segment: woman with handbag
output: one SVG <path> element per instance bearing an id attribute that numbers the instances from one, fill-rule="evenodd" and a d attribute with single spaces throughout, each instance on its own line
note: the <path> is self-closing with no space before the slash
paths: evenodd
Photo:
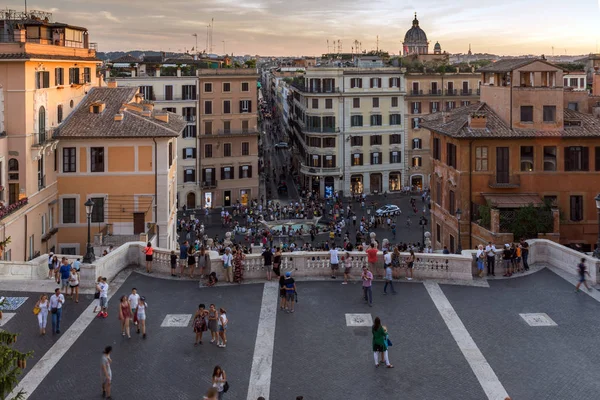
<path id="1" fill-rule="evenodd" d="M 395 368 L 389 361 L 388 354 L 388 335 L 387 331 L 381 324 L 380 318 L 376 317 L 373 324 L 372 329 L 372 334 L 373 336 L 372 343 L 375 365 L 377 367 L 379 367 L 379 358 L 382 353 L 387 368 Z"/>
<path id="2" fill-rule="evenodd" d="M 213 387 L 217 389 L 218 393 L 218 400 L 222 400 L 225 393 L 228 391 L 229 387 L 226 376 L 225 371 L 221 367 L 217 365 L 214 369 L 213 373 L 212 378 Z"/>
<path id="3" fill-rule="evenodd" d="M 42 294 L 39 299 L 36 303 L 33 310 L 34 314 L 37 315 L 40 331 L 40 335 L 45 335 L 45 331 L 47 323 L 47 319 L 49 311 L 49 303 L 47 294 Z"/>

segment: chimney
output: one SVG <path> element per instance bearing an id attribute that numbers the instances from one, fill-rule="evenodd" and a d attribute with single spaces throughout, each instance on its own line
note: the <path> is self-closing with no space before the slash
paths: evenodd
<path id="1" fill-rule="evenodd" d="M 142 116 L 147 117 L 151 117 L 152 115 L 152 111 L 148 110 L 143 110 L 141 113 Z"/>
<path id="2" fill-rule="evenodd" d="M 168 112 L 162 112 L 160 113 L 156 113 L 154 116 L 154 118 L 160 121 L 167 123 L 169 122 L 169 116 Z"/>
<path id="3" fill-rule="evenodd" d="M 594 70 L 595 70 L 593 75 L 592 88 L 592 96 L 600 96 L 600 76 L 599 67 L 595 65 Z"/>
<path id="4" fill-rule="evenodd" d="M 150 102 L 144 102 L 143 105 L 145 110 L 153 111 L 154 109 L 154 103 Z"/>
<path id="5" fill-rule="evenodd" d="M 107 81 L 107 87 L 110 88 L 116 88 L 118 87 L 118 83 L 115 79 L 111 79 Z"/>
<path id="6" fill-rule="evenodd" d="M 487 125 L 487 117 L 485 113 L 472 113 L 471 115 L 470 113 L 468 120 L 468 124 L 471 129 L 486 129 Z"/>
<path id="7" fill-rule="evenodd" d="M 114 119 L 114 121 L 122 121 L 124 117 L 124 114 L 122 113 L 118 113 L 120 114 L 115 114 Z"/>

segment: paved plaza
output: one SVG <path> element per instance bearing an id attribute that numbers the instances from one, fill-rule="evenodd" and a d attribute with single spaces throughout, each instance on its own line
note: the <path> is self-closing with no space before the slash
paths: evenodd
<path id="1" fill-rule="evenodd" d="M 195 281 L 165 279 L 129 271 L 120 274 L 114 283 L 107 319 L 95 319 L 91 309 L 92 295 L 83 295 L 78 305 L 69 300 L 64 308 L 62 334 L 37 336 L 37 322 L 31 311 L 38 294 L 30 292 L 2 292 L 6 297 L 27 297 L 4 323 L 3 328 L 21 334 L 16 346 L 23 350 L 35 350 L 22 381 L 32 400 L 100 398 L 100 356 L 104 346 L 113 345 L 113 398 L 118 399 L 198 399 L 209 386 L 213 367 L 218 364 L 226 371 L 231 387 L 225 398 L 254 400 L 259 393 L 273 400 L 295 399 L 300 394 L 306 399 L 503 399 L 507 393 L 513 399 L 595 399 L 600 391 L 595 367 L 600 356 L 596 333 L 600 331 L 600 297 L 598 292 L 574 293 L 573 283 L 547 268 L 532 274 L 512 279 L 490 280 L 487 285 L 451 284 L 428 282 L 395 282 L 397 295 L 383 295 L 383 282 L 375 282 L 373 308 L 362 303 L 360 282 L 342 286 L 340 280 L 298 282 L 298 301 L 294 315 L 276 311 L 277 287 L 275 283 L 251 283 L 200 289 Z M 192 317 L 200 302 L 225 308 L 229 319 L 227 348 L 223 349 L 209 343 L 209 335 L 205 333 L 203 346 L 193 347 Z M 130 292 L 135 286 L 148 302 L 147 340 L 132 332 L 131 340 L 121 336 L 117 310 L 119 297 Z M 393 344 L 389 352 L 394 369 L 374 368 L 369 324 L 377 315 L 387 327 Z"/>

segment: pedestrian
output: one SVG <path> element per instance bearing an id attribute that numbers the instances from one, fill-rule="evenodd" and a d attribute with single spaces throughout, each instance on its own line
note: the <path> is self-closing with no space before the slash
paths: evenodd
<path id="1" fill-rule="evenodd" d="M 107 311 L 108 303 L 108 292 L 109 286 L 107 282 L 107 277 L 102 277 L 100 282 L 97 285 L 97 290 L 101 293 L 99 294 L 100 306 L 101 309 L 98 317 L 106 318 L 108 315 Z"/>
<path id="2" fill-rule="evenodd" d="M 396 294 L 396 292 L 393 286 L 393 273 L 391 263 L 391 258 L 390 253 L 384 254 L 390 258 L 390 262 L 385 264 L 385 280 L 384 291 L 384 295 L 387 294 L 387 289 L 389 283 L 390 289 L 391 287 L 392 294 Z"/>
<path id="3" fill-rule="evenodd" d="M 449 248 L 448 250 L 447 246 L 444 246 L 443 249 L 442 254 L 449 255 L 450 253 Z"/>
<path id="4" fill-rule="evenodd" d="M 40 335 L 45 335 L 45 332 L 49 310 L 50 305 L 49 304 L 48 296 L 46 294 L 42 294 L 39 299 L 36 303 L 34 309 L 34 313 L 38 312 L 37 313 L 37 317 L 40 330 Z"/>
<path id="5" fill-rule="evenodd" d="M 193 328 L 195 335 L 195 341 L 194 346 L 198 346 L 199 344 L 203 344 L 202 341 L 203 332 L 207 331 L 207 324 L 206 320 L 207 312 L 204 304 L 199 304 L 199 307 L 194 317 Z"/>
<path id="6" fill-rule="evenodd" d="M 70 272 L 69 281 L 69 285 L 71 292 L 71 299 L 73 299 L 73 294 L 75 297 L 75 302 L 78 303 L 79 301 L 79 276 L 75 268 L 76 267 L 72 267 Z"/>
<path id="7" fill-rule="evenodd" d="M 575 292 L 579 292 L 582 282 L 589 292 L 590 290 L 591 292 L 592 288 L 588 286 L 586 279 L 586 275 L 591 277 L 591 276 L 587 270 L 587 268 L 585 264 L 585 258 L 581 258 L 581 260 L 578 266 L 579 281 L 576 286 Z"/>
<path id="8" fill-rule="evenodd" d="M 409 253 L 409 255 L 407 259 L 407 280 L 409 280 L 409 281 L 413 279 L 413 273 L 414 263 L 416 259 L 416 257 L 413 249 L 411 249 Z"/>
<path id="9" fill-rule="evenodd" d="M 52 332 L 60 335 L 60 324 L 62 316 L 62 307 L 64 303 L 65 299 L 63 295 L 60 291 L 60 288 L 55 289 L 55 294 L 51 296 L 49 301 L 52 319 Z"/>
<path id="10" fill-rule="evenodd" d="M 483 276 L 485 253 L 483 245 L 480 244 L 476 253 L 476 258 L 478 271 L 478 276 L 481 277 Z"/>
<path id="11" fill-rule="evenodd" d="M 224 308 L 220 308 L 219 311 L 218 323 L 219 333 L 219 339 L 220 343 L 217 343 L 218 347 L 225 348 L 227 343 L 227 329 L 228 319 L 226 314 L 226 310 Z"/>
<path id="12" fill-rule="evenodd" d="M 55 257 L 53 252 L 50 252 L 48 258 L 48 279 L 52 279 L 54 275 L 55 263 L 55 261 L 56 257 Z"/>
<path id="13" fill-rule="evenodd" d="M 208 314 L 208 328 L 211 334 L 211 338 L 210 343 L 218 343 L 218 312 L 216 308 L 215 304 L 210 304 Z"/>
<path id="14" fill-rule="evenodd" d="M 94 308 L 93 313 L 96 313 L 99 307 L 101 311 L 100 298 L 100 291 L 99 284 L 101 283 L 102 279 L 102 278 L 100 275 L 97 279 L 96 288 L 95 286 L 94 302 L 93 300 Z"/>
<path id="15" fill-rule="evenodd" d="M 372 343 L 375 365 L 375 367 L 379 367 L 380 360 L 380 355 L 383 354 L 385 362 L 387 368 L 394 368 L 394 366 L 389 362 L 388 351 L 387 330 L 381 325 L 380 317 L 376 317 L 373 324 L 372 329 L 372 334 L 373 336 Z"/>
<path id="16" fill-rule="evenodd" d="M 375 273 L 377 272 L 376 267 L 378 251 L 374 242 L 372 242 L 369 247 L 366 251 L 367 255 L 367 262 L 368 260 L 369 269 Z"/>
<path id="17" fill-rule="evenodd" d="M 210 259 L 209 254 L 206 250 L 205 246 L 201 246 L 198 255 L 198 265 L 200 270 L 201 278 L 202 279 L 204 279 L 206 275 L 206 269 L 210 264 Z"/>
<path id="18" fill-rule="evenodd" d="M 344 280 L 341 284 L 348 284 L 348 280 L 350 276 L 351 266 L 351 261 L 349 258 L 349 254 L 347 251 L 341 258 L 341 268 L 343 269 L 344 273 Z"/>
<path id="19" fill-rule="evenodd" d="M 193 246 L 189 246 L 187 252 L 187 264 L 189 269 L 190 267 L 190 278 L 193 278 L 196 262 L 196 251 L 194 247 Z"/>
<path id="20" fill-rule="evenodd" d="M 529 270 L 528 259 L 529 245 L 527 241 L 526 242 L 524 238 L 520 238 L 520 242 L 522 257 L 523 266 L 526 272 Z"/>
<path id="21" fill-rule="evenodd" d="M 503 253 L 504 277 L 508 277 L 512 276 L 512 252 L 509 244 L 505 244 L 504 248 Z"/>
<path id="22" fill-rule="evenodd" d="M 286 307 L 285 309 L 287 313 L 294 313 L 294 304 L 296 289 L 295 281 L 292 277 L 291 271 L 286 271 L 285 276 L 284 285 L 286 293 Z"/>
<path id="23" fill-rule="evenodd" d="M 229 283 L 233 283 L 233 276 L 232 272 L 233 262 L 233 257 L 231 253 L 231 249 L 232 248 L 228 247 L 225 249 L 225 253 L 222 257 L 226 281 Z"/>
<path id="24" fill-rule="evenodd" d="M 136 311 L 140 297 L 137 293 L 137 289 L 134 287 L 131 292 L 132 293 L 128 296 L 128 300 L 131 308 L 131 313 L 133 317 L 134 325 L 138 326 L 138 321 L 136 317 Z M 137 333 L 139 333 L 139 326 L 137 329 Z"/>
<path id="25" fill-rule="evenodd" d="M 274 255 L 273 262 L 273 271 L 276 275 L 280 277 L 281 275 L 280 269 L 281 265 L 282 256 L 282 252 L 280 247 L 277 247 Z"/>
<path id="26" fill-rule="evenodd" d="M 176 277 L 177 259 L 177 255 L 176 255 L 174 250 L 172 250 L 170 256 L 171 275 L 172 277 Z"/>
<path id="27" fill-rule="evenodd" d="M 329 251 L 330 255 L 330 262 L 332 273 L 331 279 L 336 279 L 336 273 L 339 267 L 339 256 L 338 249 L 334 247 Z"/>
<path id="28" fill-rule="evenodd" d="M 147 246 L 143 249 L 143 253 L 145 254 L 146 264 L 146 269 L 147 273 L 152 273 L 152 268 L 153 254 L 154 250 L 152 246 L 151 242 L 147 242 Z"/>
<path id="29" fill-rule="evenodd" d="M 68 294 L 69 280 L 71 273 L 71 267 L 68 263 L 66 257 L 63 257 L 61 261 L 61 265 L 57 272 L 57 283 L 61 283 L 61 289 L 63 292 Z M 59 282 L 58 277 L 61 277 Z"/>
<path id="30" fill-rule="evenodd" d="M 241 284 L 243 280 L 243 276 L 244 264 L 246 257 L 241 248 L 237 247 L 234 252 L 233 259 L 234 271 L 234 275 L 233 279 L 235 283 Z"/>
<path id="31" fill-rule="evenodd" d="M 213 387 L 217 389 L 218 395 L 218 400 L 222 400 L 225 392 L 225 388 L 227 381 L 225 371 L 221 367 L 217 365 L 213 370 L 212 381 Z"/>
<path id="32" fill-rule="evenodd" d="M 218 392 L 216 388 L 214 387 L 210 387 L 207 392 L 203 397 L 203 400 L 218 400 Z"/>
<path id="33" fill-rule="evenodd" d="M 282 310 L 283 311 L 287 309 L 286 304 L 286 294 L 285 281 L 286 277 L 282 274 L 279 278 L 279 284 L 280 310 Z"/>
<path id="34" fill-rule="evenodd" d="M 496 249 L 490 240 L 484 250 L 486 255 L 487 261 L 487 275 L 490 276 L 495 276 L 495 263 Z"/>
<path id="35" fill-rule="evenodd" d="M 119 310 L 119 319 L 121 322 L 121 331 L 123 338 L 126 334 L 129 339 L 131 338 L 130 333 L 130 321 L 132 316 L 131 311 L 131 306 L 126 295 L 122 295 L 120 299 Z"/>
<path id="36" fill-rule="evenodd" d="M 111 394 L 112 373 L 111 368 L 112 359 L 111 358 L 112 346 L 107 346 L 104 350 L 101 360 L 102 382 L 102 397 L 108 399 L 112 399 Z"/>
<path id="37" fill-rule="evenodd" d="M 267 277 L 267 281 L 271 281 L 272 277 L 272 268 L 274 273 L 276 269 L 272 267 L 273 255 L 272 251 L 271 251 L 270 247 L 267 246 L 261 255 L 263 257 L 265 269 L 266 269 Z M 279 271 L 277 271 L 275 275 L 279 276 Z"/>
<path id="38" fill-rule="evenodd" d="M 516 271 L 514 272 L 524 272 L 524 270 L 522 262 L 522 248 L 520 244 L 518 243 L 514 243 L 513 246 L 514 246 L 515 256 L 515 265 Z"/>
<path id="39" fill-rule="evenodd" d="M 365 302 L 369 304 L 370 307 L 372 307 L 372 286 L 373 274 L 369 270 L 367 266 L 363 266 L 363 271 L 361 277 L 362 281 L 363 295 Z"/>
<path id="40" fill-rule="evenodd" d="M 188 258 L 187 254 L 189 246 L 189 242 L 186 240 L 181 244 L 180 249 L 180 260 L 179 258 L 180 266 L 180 272 L 179 276 L 180 278 L 184 274 L 184 270 L 187 264 Z"/>
<path id="41" fill-rule="evenodd" d="M 138 325 L 137 332 L 139 335 L 141 329 L 143 339 L 146 339 L 146 315 L 147 317 L 146 311 L 148 307 L 146 301 L 145 297 L 141 296 L 139 299 L 134 313 L 136 321 Z"/>

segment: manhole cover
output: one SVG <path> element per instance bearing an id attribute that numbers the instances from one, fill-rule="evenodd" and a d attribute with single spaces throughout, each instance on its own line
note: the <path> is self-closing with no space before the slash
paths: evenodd
<path id="1" fill-rule="evenodd" d="M 345 314 L 347 326 L 351 326 L 353 327 L 360 326 L 371 327 L 373 324 L 371 314 Z"/>
<path id="2" fill-rule="evenodd" d="M 160 327 L 187 327 L 192 316 L 191 314 L 167 314 L 162 323 Z"/>

